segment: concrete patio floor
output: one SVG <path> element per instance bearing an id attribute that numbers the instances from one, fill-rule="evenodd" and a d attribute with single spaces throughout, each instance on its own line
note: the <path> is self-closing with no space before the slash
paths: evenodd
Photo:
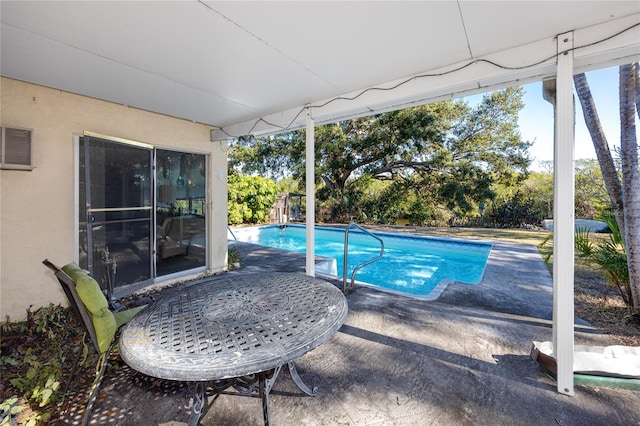
<path id="1" fill-rule="evenodd" d="M 305 396 L 295 385 L 286 370 L 281 373 L 271 393 L 271 419 L 273 425 L 578 425 L 640 425 L 640 392 L 622 389 L 576 386 L 574 397 L 557 394 L 553 380 L 528 356 L 533 340 L 551 340 L 551 279 L 534 245 L 495 242 L 481 285 L 450 284 L 437 301 L 428 302 L 388 294 L 362 287 L 348 297 L 349 313 L 345 324 L 331 340 L 300 358 L 296 364 L 305 383 L 319 388 L 317 397 Z M 149 378 L 133 371 L 121 362 L 108 370 L 90 424 L 137 425 L 186 425 L 189 415 L 189 394 L 184 384 Z M 223 395 L 214 400 L 202 420 L 201 425 L 263 425 L 260 399 Z M 227 274 L 245 274 L 268 270 L 300 272 L 304 271 L 304 256 L 237 242 L 243 268 Z M 614 343 L 577 319 L 576 326 L 576 343 L 603 345 Z M 78 424 L 80 411 L 66 415 L 68 424 Z"/>

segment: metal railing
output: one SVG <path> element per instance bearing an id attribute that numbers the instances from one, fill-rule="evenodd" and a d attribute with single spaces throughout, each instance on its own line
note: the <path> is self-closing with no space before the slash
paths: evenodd
<path id="1" fill-rule="evenodd" d="M 381 246 L 380 249 L 380 254 L 374 258 L 360 264 L 355 267 L 354 268 L 351 275 L 350 289 L 352 292 L 355 288 L 354 280 L 356 272 L 363 267 L 372 263 L 382 258 L 384 251 L 384 243 L 382 239 L 358 225 L 354 222 L 350 222 L 345 230 L 344 247 L 343 270 L 343 292 L 347 293 L 347 271 L 348 249 L 348 242 L 349 230 L 352 228 L 356 228 L 379 241 Z"/>
<path id="2" fill-rule="evenodd" d="M 237 237 L 236 236 L 233 232 L 229 226 L 227 228 L 229 233 L 232 235 L 233 239 L 237 241 Z"/>

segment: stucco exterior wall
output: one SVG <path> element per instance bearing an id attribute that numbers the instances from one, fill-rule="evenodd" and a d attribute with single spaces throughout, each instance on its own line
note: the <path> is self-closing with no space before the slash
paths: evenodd
<path id="1" fill-rule="evenodd" d="M 50 303 L 67 303 L 64 294 L 51 271 L 40 262 L 46 258 L 60 266 L 76 259 L 77 255 L 74 251 L 75 215 L 77 211 L 74 200 L 74 136 L 85 131 L 152 144 L 157 147 L 170 148 L 209 154 L 209 209 L 207 214 L 210 232 L 208 265 L 210 272 L 220 272 L 225 268 L 227 251 L 227 173 L 226 142 L 210 142 L 210 126 L 196 123 L 3 77 L 0 82 L 1 110 L 0 121 L 3 126 L 13 126 L 33 129 L 34 159 L 35 170 L 30 171 L 0 170 L 0 317 L 3 321 L 8 314 L 12 320 L 24 319 L 28 306 L 33 306 L 32 310 Z"/>

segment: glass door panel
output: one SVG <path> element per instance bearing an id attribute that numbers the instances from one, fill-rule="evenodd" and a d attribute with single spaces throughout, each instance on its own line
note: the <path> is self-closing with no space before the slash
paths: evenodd
<path id="1" fill-rule="evenodd" d="M 204 155 L 157 149 L 156 154 L 156 272 L 159 276 L 205 266 L 206 262 L 206 159 Z"/>
<path id="2" fill-rule="evenodd" d="M 147 148 L 85 136 L 80 143 L 80 203 L 79 203 L 81 227 L 84 221 L 85 232 L 81 234 L 80 265 L 87 268 L 109 295 L 121 288 L 131 284 L 144 282 L 152 278 L 152 252 L 151 235 L 153 219 L 153 200 L 151 167 L 153 150 Z"/>

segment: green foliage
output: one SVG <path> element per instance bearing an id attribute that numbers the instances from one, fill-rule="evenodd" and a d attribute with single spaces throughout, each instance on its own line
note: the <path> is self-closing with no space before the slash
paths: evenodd
<path id="1" fill-rule="evenodd" d="M 35 331 L 38 333 L 44 334 L 50 339 L 54 339 L 60 331 L 66 329 L 65 321 L 67 313 L 62 307 L 51 304 L 49 306 L 37 310 L 35 314 L 28 313 L 27 323 L 28 322 L 32 321 L 35 326 Z"/>
<path id="2" fill-rule="evenodd" d="M 261 176 L 275 179 L 283 177 L 290 177 L 295 166 L 302 162 L 304 157 L 304 140 L 299 138 L 301 132 L 294 132 L 260 138 L 249 136 L 240 138 L 230 145 L 228 160 L 229 175 L 236 173 L 243 173 L 247 174 L 256 173 Z"/>
<path id="3" fill-rule="evenodd" d="M 488 210 L 486 215 L 489 220 L 495 220 L 497 226 L 519 226 L 523 224 L 537 224 L 541 219 L 553 217 L 553 175 L 550 171 L 545 173 L 531 172 L 526 179 L 516 186 L 495 185 L 496 197 L 495 208 Z M 596 160 L 580 160 L 576 162 L 575 181 L 575 210 L 577 218 L 594 219 L 606 218 L 610 211 L 611 205 L 598 164 Z M 503 212 L 507 215 L 501 218 Z"/>
<path id="4" fill-rule="evenodd" d="M 606 218 L 611 207 L 611 201 L 605 185 L 600 166 L 597 160 L 577 160 L 575 170 L 575 201 L 576 217 L 580 218 L 591 219 Z"/>
<path id="5" fill-rule="evenodd" d="M 416 225 L 440 222 L 451 216 L 461 219 L 464 223 L 479 222 L 478 207 L 481 202 L 488 206 L 482 220 L 485 226 L 508 227 L 539 226 L 540 220 L 553 216 L 553 177 L 551 164 L 547 173 L 528 173 L 530 142 L 521 140 L 517 124 L 518 113 L 523 106 L 521 88 L 511 88 L 487 94 L 474 108 L 463 102 L 446 101 L 317 127 L 315 131 L 316 149 L 317 205 L 327 221 L 344 222 L 352 220 L 377 223 L 395 223 L 400 219 Z M 231 147 L 230 163 L 236 169 L 268 176 L 285 176 L 286 188 L 296 188 L 294 181 L 304 185 L 305 171 L 305 133 L 301 131 L 260 139 L 251 138 L 240 140 Z M 598 162 L 594 160 L 578 160 L 575 166 L 575 200 L 576 217 L 594 219 L 604 217 L 611 207 Z M 236 224 L 251 213 L 248 207 L 240 205 L 232 214 Z"/>
<path id="6" fill-rule="evenodd" d="M 609 283 L 617 290 L 629 310 L 633 311 L 633 299 L 628 271 L 627 258 L 623 239 L 616 222 L 615 218 L 610 216 L 604 219 L 612 231 L 607 240 L 599 239 L 593 240 L 590 236 L 589 232 L 583 229 L 577 229 L 575 237 L 575 248 L 580 257 L 584 258 L 587 262 L 600 268 L 605 274 Z"/>
<path id="7" fill-rule="evenodd" d="M 391 224 L 395 223 L 400 219 L 408 218 L 410 202 L 405 198 L 404 191 L 398 190 L 398 184 L 392 181 L 376 181 L 372 179 L 362 179 L 369 185 L 364 189 L 361 204 L 362 211 L 366 212 L 366 216 L 359 219 L 359 220 L 374 223 L 383 223 Z"/>
<path id="8" fill-rule="evenodd" d="M 60 382 L 63 375 L 63 366 L 69 353 L 80 348 L 70 348 L 66 345 L 70 338 L 81 333 L 76 321 L 70 318 L 69 310 L 58 305 L 51 304 L 32 312 L 28 308 L 26 321 L 12 323 L 8 318 L 2 325 L 3 353 L 0 357 L 0 365 L 3 371 L 3 382 L 20 395 L 5 399 L 0 407 L 3 424 L 32 404 L 45 410 L 41 412 L 30 410 L 21 414 L 21 424 L 32 425 L 48 420 L 50 407 L 60 399 Z M 37 347 L 47 349 L 37 352 L 29 342 L 38 342 Z M 21 342 L 20 344 L 6 343 L 7 340 Z"/>
<path id="9" fill-rule="evenodd" d="M 361 197 L 358 201 L 359 216 L 352 218 L 359 221 L 371 223 L 390 224 L 403 222 L 413 225 L 419 226 L 433 223 L 434 221 L 441 220 L 441 211 L 428 197 L 424 197 L 417 191 L 406 191 L 407 182 L 403 183 L 389 180 L 382 181 L 364 177 L 359 180 Z"/>
<path id="10" fill-rule="evenodd" d="M 524 179 L 530 162 L 527 153 L 530 143 L 521 140 L 517 125 L 517 115 L 522 106 L 522 88 L 510 88 L 486 95 L 478 106 L 473 108 L 463 101 L 447 101 L 316 127 L 315 132 L 315 166 L 320 207 L 330 212 L 328 220 L 337 221 L 363 217 L 377 221 L 410 216 L 420 223 L 444 207 L 463 215 L 474 212 L 478 203 L 493 197 L 491 186 L 497 182 L 511 186 Z M 303 184 L 305 177 L 305 132 L 299 131 L 273 137 L 241 139 L 231 146 L 229 159 L 233 169 L 269 175 L 291 176 Z M 393 181 L 395 194 L 384 194 L 387 204 L 375 203 L 367 194 L 369 182 L 358 183 L 364 179 Z"/>
<path id="11" fill-rule="evenodd" d="M 265 222 L 268 218 L 270 210 L 275 201 L 278 190 L 277 186 L 273 180 L 256 176 L 250 176 L 233 173 L 229 175 L 228 188 L 228 223 L 235 224 L 249 223 L 253 224 Z"/>
<path id="12" fill-rule="evenodd" d="M 502 228 L 516 228 L 533 226 L 537 226 L 545 216 L 545 212 L 536 201 L 536 200 L 527 195 L 526 191 L 516 191 L 514 194 L 507 197 L 500 204 L 496 203 L 485 213 L 485 222 L 487 226 Z"/>
<path id="13" fill-rule="evenodd" d="M 28 348 L 22 360 L 22 362 L 30 367 L 23 377 L 17 377 L 9 380 L 13 387 L 23 392 L 28 400 L 38 403 L 41 408 L 48 404 L 55 391 L 59 388 L 59 382 L 57 378 L 61 371 L 61 363 L 59 359 L 51 359 L 51 361 L 45 364 L 38 360 L 36 356 L 32 353 L 32 348 Z"/>
<path id="14" fill-rule="evenodd" d="M 434 206 L 430 205 L 425 199 L 418 197 L 414 199 L 409 207 L 407 218 L 411 225 L 419 226 L 427 224 L 429 221 L 434 219 Z"/>
<path id="15" fill-rule="evenodd" d="M 27 407 L 21 403 L 17 397 L 7 398 L 3 403 L 0 404 L 0 424 L 1 426 L 12 424 L 12 419 Z"/>
<path id="16" fill-rule="evenodd" d="M 606 217 L 611 209 L 611 204 L 597 160 L 577 160 L 575 170 L 575 214 L 577 218 L 592 219 L 598 219 Z M 499 199 L 507 200 L 514 196 L 516 191 L 520 192 L 521 198 L 527 199 L 531 209 L 538 215 L 544 218 L 551 218 L 553 214 L 553 174 L 551 170 L 544 173 L 532 172 L 525 181 L 516 187 L 497 186 L 496 191 Z"/>
<path id="17" fill-rule="evenodd" d="M 486 216 L 493 214 L 493 208 L 506 204 L 518 204 L 523 202 L 527 202 L 527 209 L 534 220 L 547 218 L 551 218 L 553 214 L 553 175 L 548 173 L 543 173 L 533 172 L 528 175 L 526 180 L 522 181 L 518 186 L 494 185 L 496 195 L 493 203 L 487 211 Z M 532 223 L 534 222 L 523 221 L 523 223 Z"/>
<path id="18" fill-rule="evenodd" d="M 228 251 L 228 264 L 231 265 L 240 262 L 240 255 L 238 249 L 234 246 L 229 246 Z"/>
<path id="19" fill-rule="evenodd" d="M 284 192 L 287 193 L 292 192 L 297 193 L 301 191 L 298 184 L 298 181 L 291 177 L 288 177 L 277 180 L 277 184 L 278 192 L 280 193 Z"/>

